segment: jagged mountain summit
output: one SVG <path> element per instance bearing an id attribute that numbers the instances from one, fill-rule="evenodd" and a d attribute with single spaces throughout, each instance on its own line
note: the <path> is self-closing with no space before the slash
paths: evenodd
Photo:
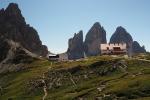
<path id="1" fill-rule="evenodd" d="M 88 32 L 86 36 L 84 44 L 85 48 L 85 52 L 86 56 L 94 56 L 100 54 L 99 45 L 103 43 L 107 43 L 106 36 L 106 32 L 102 26 L 101 26 L 99 22 L 96 22 L 91 28 Z"/>
<path id="2" fill-rule="evenodd" d="M 68 44 L 69 46 L 67 52 L 69 60 L 70 59 L 79 59 L 84 57 L 84 51 L 83 36 L 83 31 L 78 31 L 80 32 L 76 34 L 75 32 L 74 37 L 69 39 Z"/>
<path id="3" fill-rule="evenodd" d="M 47 47 L 44 45 L 42 45 L 42 43 L 37 32 L 34 28 L 27 24 L 26 23 L 25 18 L 22 16 L 21 11 L 18 6 L 18 5 L 14 3 L 10 3 L 6 9 L 1 9 L 0 12 L 0 52 L 0 74 L 4 74 L 10 72 L 14 72 L 22 70 L 27 68 L 26 64 L 30 63 L 41 56 L 46 57 L 46 56 L 48 53 Z"/>
<path id="4" fill-rule="evenodd" d="M 83 43 L 83 35 L 75 34 L 73 38 L 69 39 L 69 44 L 68 42 L 69 47 L 67 52 L 68 52 L 69 59 L 79 59 L 85 56 L 96 56 L 101 54 L 100 48 L 100 44 L 104 44 L 107 43 L 106 36 L 106 32 L 102 26 L 101 26 L 99 22 L 96 22 L 91 28 L 87 34 L 86 35 L 85 41 Z M 117 27 L 115 32 L 113 34 L 110 39 L 110 43 L 114 44 L 115 43 L 126 43 L 127 45 L 127 53 L 130 57 L 131 56 L 133 55 L 131 54 L 144 53 L 146 52 L 145 48 L 140 46 L 138 42 L 133 40 L 132 36 L 126 30 L 126 29 L 121 26 L 120 26 L 118 27 Z M 83 32 L 78 32 L 81 33 L 83 34 Z"/>
<path id="5" fill-rule="evenodd" d="M 31 52 L 36 54 L 40 56 L 46 56 L 48 52 L 47 48 L 44 44 L 43 46 L 42 43 L 36 30 L 28 24 L 26 24 L 25 20 L 26 19 L 22 16 L 21 11 L 16 3 L 10 3 L 6 9 L 1 9 L 0 12 L 0 36 L 4 38 L 4 39 L 13 40 L 13 41 L 18 43 L 23 47 Z"/>
<path id="6" fill-rule="evenodd" d="M 107 43 L 106 36 L 106 32 L 102 26 L 101 26 L 99 22 L 96 22 L 91 28 L 87 34 L 84 43 L 83 40 L 83 32 L 81 31 L 77 34 L 75 34 L 73 38 L 69 39 L 68 46 L 67 55 L 68 53 L 68 58 L 71 59 L 79 59 L 84 57 L 85 56 L 95 56 L 99 54 L 100 54 L 100 44 L 103 43 Z"/>
<path id="7" fill-rule="evenodd" d="M 126 29 L 121 26 L 117 27 L 115 32 L 114 33 L 111 37 L 110 39 L 110 43 L 125 43 L 129 45 L 129 44 L 133 42 L 133 38 L 132 37 L 126 30 Z"/>

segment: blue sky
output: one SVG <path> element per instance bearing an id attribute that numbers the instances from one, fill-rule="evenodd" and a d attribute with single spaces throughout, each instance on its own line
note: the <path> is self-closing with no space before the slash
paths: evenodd
<path id="1" fill-rule="evenodd" d="M 47 45 L 50 51 L 56 53 L 66 52 L 68 45 L 68 39 L 70 38 L 76 33 L 81 30 L 83 30 L 85 36 L 88 31 L 95 22 L 100 22 L 102 26 L 104 26 L 105 29 L 107 33 L 107 38 L 108 42 L 111 36 L 114 32 L 117 26 L 123 26 L 132 36 L 134 40 L 138 41 L 141 45 L 145 45 L 146 49 L 150 51 L 150 14 L 149 9 L 150 11 L 150 0 L 0 0 L 0 8 L 6 8 L 10 2 L 13 2 L 18 3 L 23 15 L 25 18 L 27 23 L 34 27 L 38 32 L 41 40 L 42 40 L 43 44 Z"/>

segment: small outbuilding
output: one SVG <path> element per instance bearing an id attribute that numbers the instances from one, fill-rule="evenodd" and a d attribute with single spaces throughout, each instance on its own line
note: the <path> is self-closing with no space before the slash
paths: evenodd
<path id="1" fill-rule="evenodd" d="M 68 56 L 67 53 L 63 53 L 61 54 L 55 54 L 57 55 L 53 54 L 49 54 L 48 59 L 52 61 L 67 61 L 68 60 Z"/>
<path id="2" fill-rule="evenodd" d="M 58 61 L 59 59 L 59 55 L 51 54 L 48 56 L 48 59 L 54 61 Z"/>

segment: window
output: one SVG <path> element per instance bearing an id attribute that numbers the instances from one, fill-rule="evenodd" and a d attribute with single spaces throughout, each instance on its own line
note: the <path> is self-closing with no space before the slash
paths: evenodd
<path id="1" fill-rule="evenodd" d="M 109 50 L 109 47 L 107 47 L 107 50 Z"/>
<path id="2" fill-rule="evenodd" d="M 119 47 L 113 47 L 113 50 L 116 51 L 120 51 L 122 49 Z"/>

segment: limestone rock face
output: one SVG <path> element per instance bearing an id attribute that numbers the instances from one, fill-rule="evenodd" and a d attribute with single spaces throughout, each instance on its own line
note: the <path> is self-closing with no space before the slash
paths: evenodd
<path id="1" fill-rule="evenodd" d="M 106 36 L 106 32 L 102 26 L 97 22 L 96 22 L 89 31 L 86 36 L 84 44 L 85 50 L 86 57 L 87 56 L 94 56 L 100 54 L 100 44 L 105 43 L 107 43 Z"/>
<path id="2" fill-rule="evenodd" d="M 14 3 L 10 3 L 8 7 L 5 9 L 1 9 L 0 12 L 0 36 L 4 36 L 2 37 L 9 40 L 13 40 L 13 41 L 18 43 L 26 49 L 40 56 L 46 56 L 48 52 L 47 48 L 44 44 L 43 46 L 42 43 L 36 30 L 25 22 L 25 18 L 22 16 L 21 11 L 18 6 L 18 5 Z"/>
<path id="3" fill-rule="evenodd" d="M 146 53 L 145 47 L 143 46 L 141 47 L 139 43 L 136 41 L 134 41 L 132 45 L 133 49 L 133 53 L 136 53 L 134 54 L 139 53 Z"/>
<path id="4" fill-rule="evenodd" d="M 76 34 L 77 33 L 75 33 L 73 38 L 70 38 L 68 42 L 68 47 L 69 45 L 67 52 L 69 60 L 70 59 L 79 59 L 84 57 L 84 52 L 83 37 L 83 33 L 81 30 L 80 32 Z"/>

